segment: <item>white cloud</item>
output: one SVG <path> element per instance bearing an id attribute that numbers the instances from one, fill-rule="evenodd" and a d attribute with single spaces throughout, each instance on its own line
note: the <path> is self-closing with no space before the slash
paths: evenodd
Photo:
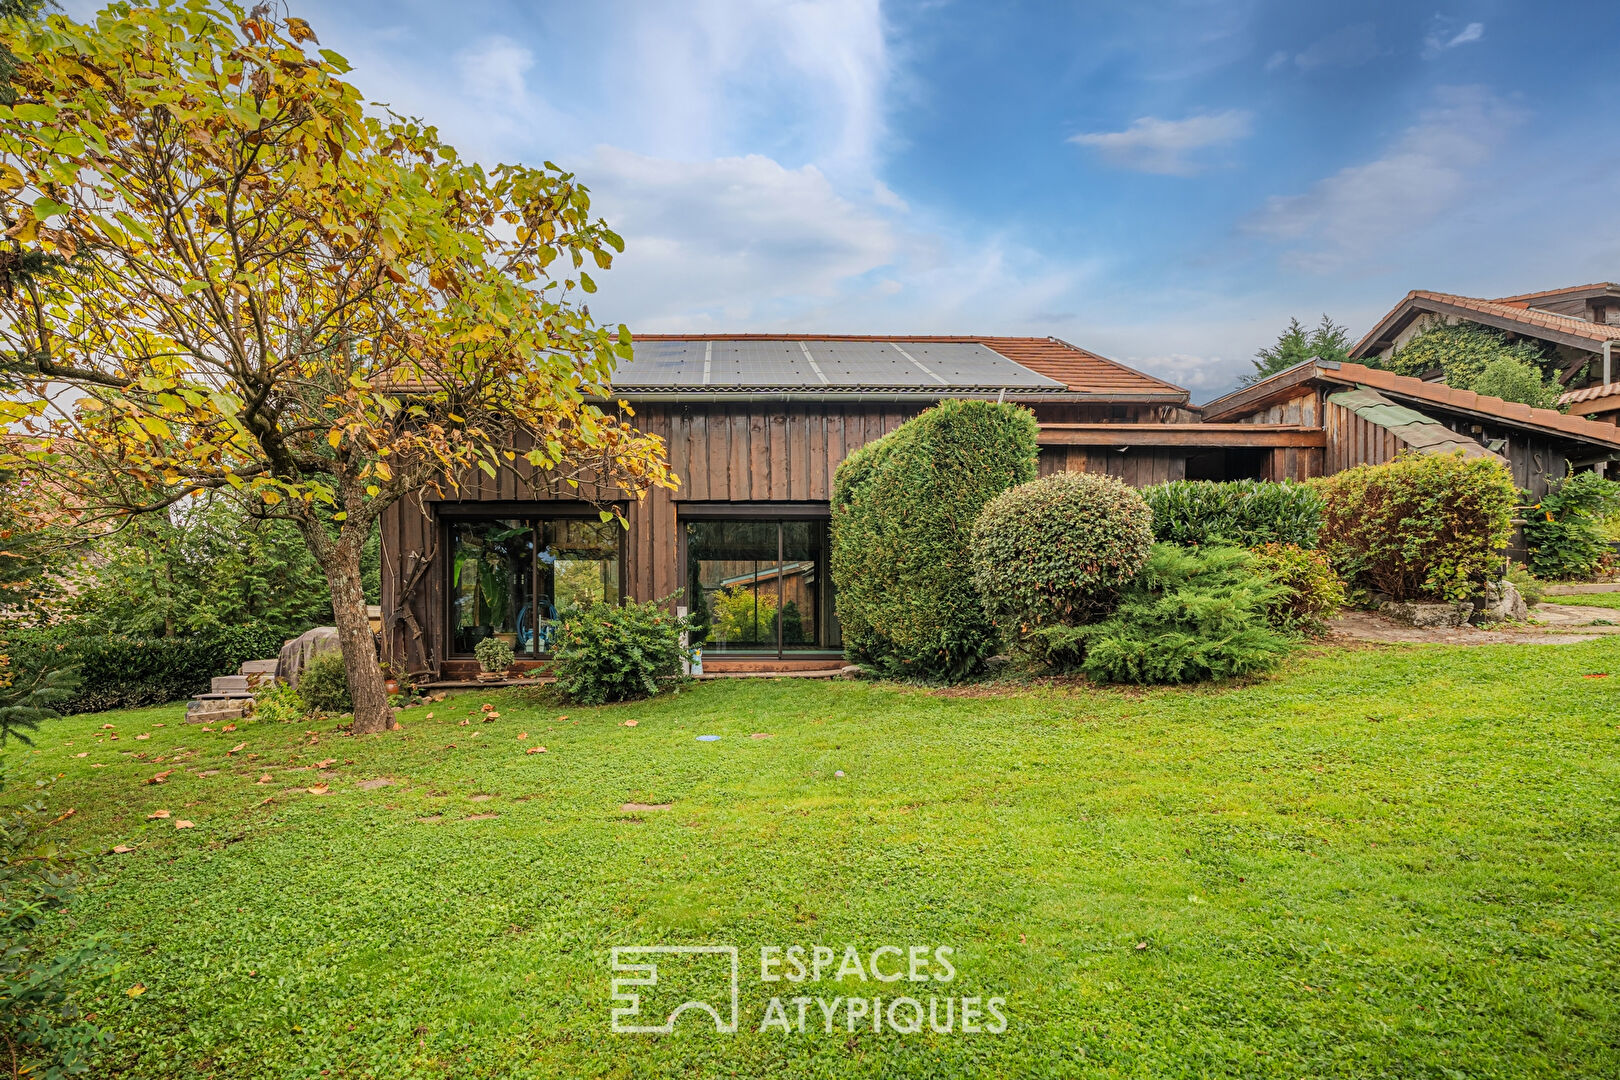
<path id="1" fill-rule="evenodd" d="M 1322 67 L 1356 67 L 1376 57 L 1379 51 L 1376 36 L 1376 26 L 1371 22 L 1344 27 L 1318 40 L 1293 57 L 1295 65 L 1304 71 Z"/>
<path id="2" fill-rule="evenodd" d="M 1228 145 L 1250 135 L 1252 131 L 1252 115 L 1246 111 L 1233 109 L 1217 113 L 1197 114 L 1181 120 L 1164 120 L 1151 116 L 1139 118 L 1123 131 L 1075 134 L 1067 141 L 1096 149 L 1105 160 L 1119 167 L 1157 174 L 1188 176 L 1201 171 L 1202 164 L 1189 158 L 1195 152 Z"/>
<path id="3" fill-rule="evenodd" d="M 1429 32 L 1424 39 L 1423 54 L 1425 58 L 1433 58 L 1445 52 L 1464 44 L 1474 43 L 1482 40 L 1485 28 L 1482 22 L 1469 22 L 1459 30 L 1455 20 L 1436 15 Z"/>
<path id="4" fill-rule="evenodd" d="M 482 103 L 504 108 L 514 108 L 526 105 L 529 97 L 525 74 L 534 66 L 534 55 L 529 49 L 507 37 L 495 37 L 486 40 L 475 48 L 464 50 L 456 56 L 455 63 L 463 87 L 469 95 Z"/>
<path id="5" fill-rule="evenodd" d="M 1425 110 L 1380 157 L 1341 170 L 1301 194 L 1269 197 L 1263 209 L 1244 225 L 1249 232 L 1286 245 L 1285 262 L 1302 269 L 1327 272 L 1375 254 L 1387 254 L 1390 247 L 1455 206 L 1469 185 L 1472 172 L 1490 158 L 1522 114 L 1478 87 L 1442 88 L 1435 105 Z"/>

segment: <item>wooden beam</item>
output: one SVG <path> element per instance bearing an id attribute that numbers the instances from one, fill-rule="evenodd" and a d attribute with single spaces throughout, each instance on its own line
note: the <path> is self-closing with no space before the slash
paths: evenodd
<path id="1" fill-rule="evenodd" d="M 1323 428 L 1297 425 L 1269 425 L 1232 423 L 1148 424 L 1043 423 L 1040 428 L 1038 443 L 1045 446 L 1149 447 L 1196 447 L 1219 448 L 1257 447 L 1286 448 L 1322 448 L 1327 444 Z"/>

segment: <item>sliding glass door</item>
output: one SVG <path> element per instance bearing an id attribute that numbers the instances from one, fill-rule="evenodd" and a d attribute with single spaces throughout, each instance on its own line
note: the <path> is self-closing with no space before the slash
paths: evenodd
<path id="1" fill-rule="evenodd" d="M 831 611 L 831 598 L 826 571 L 827 525 L 824 519 L 737 518 L 692 520 L 684 523 L 687 604 L 698 625 L 693 638 L 710 650 L 777 654 L 838 647 Z"/>
<path id="2" fill-rule="evenodd" d="M 493 636 L 507 640 L 519 657 L 535 657 L 551 651 L 560 620 L 570 609 L 599 601 L 617 603 L 620 598 L 620 527 L 617 523 L 577 517 L 524 518 L 456 520 L 449 524 L 449 617 L 452 655 L 470 656 L 478 641 Z"/>

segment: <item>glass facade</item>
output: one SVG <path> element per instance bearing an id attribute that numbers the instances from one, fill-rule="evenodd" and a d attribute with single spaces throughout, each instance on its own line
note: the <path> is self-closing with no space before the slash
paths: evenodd
<path id="1" fill-rule="evenodd" d="M 712 650 L 777 653 L 838 647 L 827 574 L 827 523 L 821 520 L 726 519 L 685 522 L 687 596 L 689 608 L 698 626 L 692 640 Z"/>
<path id="2" fill-rule="evenodd" d="M 620 524 L 592 518 L 557 517 L 465 520 L 450 523 L 450 595 L 451 654 L 470 655 L 478 641 L 491 636 L 504 638 L 521 658 L 550 653 L 560 619 L 569 608 L 597 601 L 617 602 L 621 597 L 619 575 Z"/>

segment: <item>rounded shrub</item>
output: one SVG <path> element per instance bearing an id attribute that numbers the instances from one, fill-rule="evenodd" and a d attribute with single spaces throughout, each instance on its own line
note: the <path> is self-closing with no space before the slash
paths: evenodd
<path id="1" fill-rule="evenodd" d="M 343 658 L 340 652 L 323 652 L 312 658 L 299 675 L 297 692 L 310 713 L 343 713 L 352 711 L 353 705 L 348 686 Z"/>
<path id="2" fill-rule="evenodd" d="M 1050 475 L 1005 491 L 988 502 L 977 517 L 972 534 L 973 578 L 989 619 L 1013 641 L 1027 640 L 1032 630 L 1043 626 L 1083 624 L 1111 609 L 1118 589 L 1130 581 L 1146 560 L 1153 541 L 1151 512 L 1140 495 L 1117 478 L 1101 474 L 1064 472 Z"/>
<path id="3" fill-rule="evenodd" d="M 1275 628 L 1285 631 L 1318 634 L 1326 629 L 1325 621 L 1344 605 L 1346 598 L 1344 586 L 1325 553 L 1296 545 L 1271 543 L 1250 548 L 1254 571 L 1279 585 L 1285 591 L 1267 607 L 1268 619 Z"/>
<path id="4" fill-rule="evenodd" d="M 490 636 L 479 640 L 474 647 L 474 653 L 484 673 L 501 673 L 510 670 L 515 661 L 515 654 L 511 644 L 497 637 Z"/>
<path id="5" fill-rule="evenodd" d="M 1483 582 L 1499 575 L 1502 554 L 1508 545 L 1518 495 L 1507 467 L 1495 457 L 1407 453 L 1388 463 L 1355 467 L 1314 483 L 1324 496 L 1323 545 L 1341 576 L 1353 586 L 1385 594 L 1395 600 L 1465 601 Z"/>
<path id="6" fill-rule="evenodd" d="M 1284 590 L 1255 568 L 1253 555 L 1241 548 L 1213 546 L 1186 548 L 1168 544 L 1155 544 L 1143 569 L 1122 595 L 1116 612 L 1102 623 L 1076 631 L 1085 636 L 1082 669 L 1094 681 L 1146 684 L 1178 684 L 1248 675 L 1273 669 L 1301 640 L 1279 631 L 1271 625 L 1267 614 Z"/>
<path id="7" fill-rule="evenodd" d="M 618 604 L 596 602 L 567 613 L 560 629 L 553 668 L 559 690 L 573 703 L 595 705 L 657 694 L 668 681 L 680 676 L 683 653 L 681 634 L 690 624 L 670 614 L 662 600 L 645 603 L 629 602 Z"/>
<path id="8" fill-rule="evenodd" d="M 928 410 L 847 458 L 836 472 L 831 525 L 831 568 L 847 654 L 854 663 L 888 676 L 953 679 L 973 673 L 999 642 L 972 581 L 971 532 L 979 511 L 994 495 L 1035 478 L 1038 424 L 1028 409 L 1004 403 L 950 400 Z"/>

